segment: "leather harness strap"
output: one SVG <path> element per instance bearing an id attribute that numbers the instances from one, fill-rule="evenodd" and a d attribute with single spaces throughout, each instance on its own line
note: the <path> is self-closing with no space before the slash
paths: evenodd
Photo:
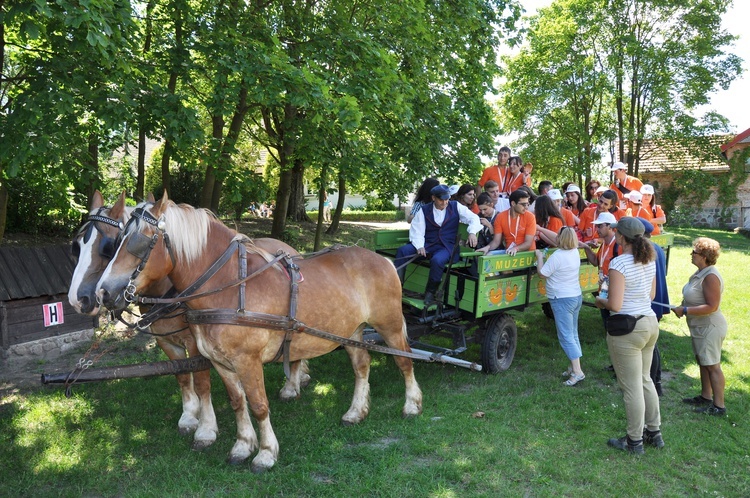
<path id="1" fill-rule="evenodd" d="M 241 314 L 231 309 L 205 309 L 203 310 L 190 310 L 186 312 L 186 319 L 193 324 L 222 324 L 265 328 L 289 331 L 293 333 L 305 333 L 311 335 L 347 346 L 357 347 L 383 353 L 421 360 L 437 361 L 438 354 L 432 355 L 426 358 L 425 355 L 367 343 L 335 335 L 306 325 L 298 320 L 288 317 L 257 312 L 245 312 Z"/>
<path id="2" fill-rule="evenodd" d="M 220 292 L 239 285 L 237 309 L 213 309 L 189 310 L 185 312 L 186 321 L 191 324 L 222 324 L 283 330 L 285 334 L 281 347 L 271 362 L 276 361 L 283 356 L 283 366 L 285 375 L 290 379 L 290 346 L 295 333 L 304 333 L 347 346 L 362 348 L 372 351 L 426 361 L 437 361 L 440 355 L 436 353 L 427 357 L 424 355 L 346 338 L 308 326 L 296 319 L 300 274 L 300 269 L 293 259 L 301 257 L 281 253 L 248 276 L 247 274 L 247 250 L 242 239 L 238 237 L 233 240 L 225 251 L 202 276 L 177 296 L 173 298 L 158 298 L 140 297 L 139 302 L 146 304 L 175 304 Z M 290 282 L 290 302 L 288 315 L 284 316 L 255 312 L 245 311 L 245 286 L 246 282 L 281 261 L 288 271 Z M 238 280 L 220 288 L 211 290 L 200 294 L 191 294 L 201 287 L 226 264 L 236 249 L 238 253 L 239 265 Z M 314 253 L 314 256 L 327 252 L 340 249 L 339 245 Z"/>

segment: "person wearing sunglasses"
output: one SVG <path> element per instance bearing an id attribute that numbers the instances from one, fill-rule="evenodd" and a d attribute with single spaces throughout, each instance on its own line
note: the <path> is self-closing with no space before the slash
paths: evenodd
<path id="1" fill-rule="evenodd" d="M 597 201 L 598 197 L 597 191 L 601 185 L 598 180 L 592 179 L 586 184 L 585 191 L 585 200 L 589 203 Z"/>
<path id="2" fill-rule="evenodd" d="M 532 251 L 536 249 L 534 241 L 536 233 L 536 218 L 528 209 L 530 202 L 530 197 L 529 193 L 522 189 L 517 189 L 510 196 L 510 209 L 501 212 L 498 216 L 502 233 L 502 239 L 505 244 L 506 254 L 513 255 L 521 251 Z M 490 250 L 496 249 L 498 247 L 490 247 Z M 494 245 L 498 238 L 492 241 Z"/>
<path id="3" fill-rule="evenodd" d="M 727 415 L 724 400 L 725 379 L 721 366 L 721 351 L 728 327 L 727 322 L 720 309 L 721 295 L 724 289 L 723 280 L 715 266 L 720 252 L 720 245 L 716 240 L 705 237 L 699 237 L 694 241 L 691 256 L 692 264 L 698 268 L 683 288 L 683 300 L 681 306 L 674 308 L 673 312 L 680 318 L 685 317 L 690 331 L 694 353 L 700 369 L 701 393 L 695 397 L 682 399 L 684 403 L 696 406 L 696 411 L 710 415 L 719 416 Z"/>

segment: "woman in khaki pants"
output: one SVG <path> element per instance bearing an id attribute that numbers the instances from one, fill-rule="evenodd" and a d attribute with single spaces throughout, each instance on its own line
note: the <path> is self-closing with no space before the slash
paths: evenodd
<path id="1" fill-rule="evenodd" d="M 624 335 L 607 334 L 607 344 L 619 385 L 623 393 L 627 422 L 627 433 L 623 437 L 609 439 L 608 444 L 618 449 L 638 454 L 644 454 L 644 442 L 657 448 L 665 447 L 660 430 L 660 415 L 659 398 L 650 375 L 653 352 L 659 333 L 658 321 L 651 307 L 651 301 L 655 293 L 655 252 L 649 241 L 644 237 L 644 226 L 637 218 L 625 217 L 610 226 L 616 229 L 616 241 L 623 253 L 610 261 L 608 298 L 597 298 L 596 306 L 611 311 L 610 321 L 615 315 L 630 315 L 639 318 L 633 331 Z"/>

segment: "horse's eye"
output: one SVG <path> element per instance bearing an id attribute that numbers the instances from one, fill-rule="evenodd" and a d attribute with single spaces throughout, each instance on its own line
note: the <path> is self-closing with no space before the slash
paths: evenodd
<path id="1" fill-rule="evenodd" d="M 112 238 L 107 237 L 103 238 L 100 244 L 99 251 L 100 256 L 105 259 L 113 259 L 116 249 L 115 242 Z"/>
<path id="2" fill-rule="evenodd" d="M 77 259 L 79 258 L 80 254 L 80 245 L 78 241 L 74 240 L 71 245 L 71 252 L 73 256 Z"/>

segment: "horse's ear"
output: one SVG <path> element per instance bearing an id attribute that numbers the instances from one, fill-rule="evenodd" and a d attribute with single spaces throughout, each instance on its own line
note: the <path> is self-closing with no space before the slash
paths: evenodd
<path id="1" fill-rule="evenodd" d="M 147 196 L 147 197 L 146 201 L 153 204 L 154 203 L 156 202 L 155 198 L 152 192 L 149 192 Z"/>
<path id="2" fill-rule="evenodd" d="M 110 218 L 115 220 L 119 220 L 123 218 L 123 213 L 125 212 L 126 198 L 125 191 L 123 190 L 115 204 L 114 204 L 110 210 Z"/>
<path id="3" fill-rule="evenodd" d="M 92 196 L 91 205 L 90 209 L 93 210 L 103 206 L 104 202 L 103 197 L 99 190 L 97 189 Z"/>
<path id="4" fill-rule="evenodd" d="M 152 212 L 153 215 L 158 217 L 165 211 L 168 205 L 169 201 L 166 189 L 165 189 L 163 197 L 159 201 L 155 203 Z"/>

